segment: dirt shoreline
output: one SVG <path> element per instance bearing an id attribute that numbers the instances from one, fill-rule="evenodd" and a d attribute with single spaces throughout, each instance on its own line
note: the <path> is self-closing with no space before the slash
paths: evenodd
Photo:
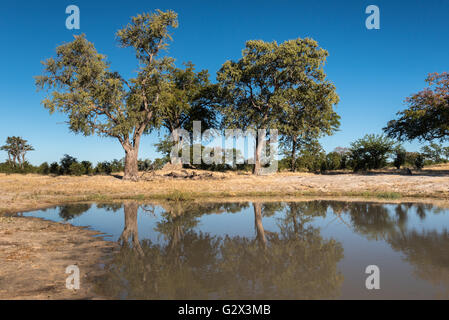
<path id="1" fill-rule="evenodd" d="M 116 247 L 115 243 L 104 240 L 99 232 L 80 227 L 76 227 L 69 224 L 57 223 L 37 218 L 25 217 L 0 217 L 0 299 L 28 300 L 67 299 L 100 299 L 93 291 L 93 285 L 95 278 L 101 275 L 102 271 L 99 264 L 109 258 Z M 78 265 L 80 272 L 80 290 L 70 290 L 66 288 L 66 280 L 69 275 L 64 272 L 69 265 Z"/>
<path id="2" fill-rule="evenodd" d="M 170 172 L 168 178 L 166 173 L 144 175 L 139 182 L 122 181 L 120 175 L 110 176 L 84 176 L 80 177 L 66 176 L 43 176 L 31 174 L 27 175 L 11 174 L 13 175 L 0 174 L 0 214 L 28 211 L 75 202 L 105 202 L 118 200 L 160 201 L 169 200 L 220 201 L 264 197 L 280 199 L 285 198 L 336 198 L 410 201 L 449 201 L 449 174 L 436 174 L 426 173 L 409 176 L 391 173 L 382 173 L 363 175 L 349 173 L 343 174 L 319 175 L 303 173 L 292 174 L 288 173 L 269 176 L 256 176 L 233 173 L 207 173 L 208 178 L 192 179 L 196 177 L 189 174 L 193 171 L 182 170 L 180 174 Z M 201 176 L 201 172 L 195 176 Z"/>

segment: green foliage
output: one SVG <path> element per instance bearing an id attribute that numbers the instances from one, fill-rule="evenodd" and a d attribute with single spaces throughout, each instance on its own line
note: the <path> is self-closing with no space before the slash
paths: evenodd
<path id="1" fill-rule="evenodd" d="M 323 49 L 318 47 L 317 42 L 309 38 L 303 39 L 297 39 L 287 41 L 279 45 L 275 42 L 265 42 L 261 40 L 255 40 L 247 41 L 241 60 L 225 62 L 217 74 L 217 78 L 219 86 L 220 108 L 223 115 L 222 125 L 227 128 L 250 129 L 279 129 L 286 137 L 309 136 L 315 137 L 321 133 L 330 133 L 338 124 L 338 117 L 333 111 L 331 107 L 339 101 L 334 86 L 327 80 L 322 68 L 328 53 Z M 260 154 L 256 153 L 256 161 L 255 174 L 260 160 Z"/>
<path id="2" fill-rule="evenodd" d="M 39 167 L 38 166 L 37 173 L 44 175 L 48 175 L 50 172 L 50 167 L 47 162 L 42 163 Z"/>
<path id="3" fill-rule="evenodd" d="M 448 147 L 444 147 L 440 144 L 434 143 L 433 142 L 428 145 L 424 146 L 421 148 L 421 152 L 425 158 L 431 160 L 432 164 L 437 164 L 445 162 L 447 162 L 447 159 Z"/>
<path id="4" fill-rule="evenodd" d="M 340 147 L 336 147 L 334 151 L 332 152 L 338 153 L 340 156 L 340 168 L 338 169 L 349 169 L 352 167 L 352 163 L 350 159 L 351 152 L 349 148 Z"/>
<path id="5" fill-rule="evenodd" d="M 83 166 L 84 170 L 83 174 L 90 175 L 93 173 L 93 169 L 92 164 L 90 161 L 81 161 L 81 165 Z"/>
<path id="6" fill-rule="evenodd" d="M 422 154 L 418 154 L 414 162 L 414 166 L 415 164 L 416 169 L 421 170 L 424 166 L 424 162 L 425 158 Z"/>
<path id="7" fill-rule="evenodd" d="M 57 162 L 53 162 L 52 164 L 51 162 L 50 168 L 49 170 L 51 174 L 57 175 L 60 174 L 61 169 L 60 168 L 58 163 Z"/>
<path id="8" fill-rule="evenodd" d="M 86 174 L 86 169 L 83 164 L 76 162 L 74 162 L 70 165 L 69 170 L 69 174 L 71 175 L 80 176 L 84 174 Z"/>
<path id="9" fill-rule="evenodd" d="M 407 98 L 408 108 L 398 113 L 398 119 L 389 121 L 384 130 L 390 137 L 402 140 L 411 140 L 416 139 L 430 141 L 437 139 L 443 141 L 449 139 L 449 129 L 448 125 L 449 121 L 449 73 L 445 72 L 440 74 L 437 73 L 429 74 L 426 80 L 428 87 L 421 91 Z"/>
<path id="10" fill-rule="evenodd" d="M 98 162 L 94 170 L 95 174 L 103 174 L 110 175 L 112 172 L 112 166 L 110 162 L 105 161 L 103 162 Z"/>
<path id="11" fill-rule="evenodd" d="M 326 169 L 329 170 L 337 170 L 341 168 L 342 164 L 342 156 L 340 153 L 333 151 L 335 152 L 328 153 L 326 156 Z"/>
<path id="12" fill-rule="evenodd" d="M 60 174 L 64 175 L 68 175 L 72 174 L 70 169 L 72 165 L 77 163 L 77 159 L 67 154 L 66 153 L 60 161 Z"/>
<path id="13" fill-rule="evenodd" d="M 387 160 L 395 148 L 395 142 L 388 138 L 382 135 L 369 134 L 351 144 L 351 157 L 355 171 L 361 170 L 378 169 L 385 167 L 387 164 Z"/>
<path id="14" fill-rule="evenodd" d="M 134 49 L 140 66 L 136 77 L 127 81 L 116 72 L 110 70 L 110 65 L 105 56 L 97 52 L 93 44 L 86 39 L 85 35 L 76 35 L 73 41 L 57 47 L 56 56 L 45 61 L 43 75 L 36 77 L 36 84 L 39 89 L 47 89 L 50 93 L 42 102 L 44 106 L 51 113 L 58 111 L 68 115 L 70 131 L 87 135 L 97 134 L 101 136 L 117 138 L 130 160 L 125 171 L 124 179 L 137 180 L 137 158 L 141 136 L 160 125 L 160 110 L 169 81 L 167 76 L 173 64 L 173 59 L 165 57 L 158 58 L 159 51 L 166 49 L 171 38 L 168 28 L 176 28 L 178 24 L 176 12 L 158 10 L 154 13 L 140 14 L 132 18 L 131 23 L 117 32 L 117 38 L 122 48 L 130 47 Z"/>
<path id="15" fill-rule="evenodd" d="M 214 94 L 213 90 L 214 86 L 210 84 L 208 70 L 203 70 L 196 73 L 193 63 L 189 62 L 184 64 L 186 69 L 171 68 L 168 77 L 168 86 L 163 98 L 163 102 L 160 109 L 160 116 L 162 120 L 162 125 L 171 133 L 176 129 L 184 129 L 189 131 L 193 131 L 193 121 L 201 121 L 201 127 L 203 131 L 217 126 L 216 120 L 217 116 L 216 111 L 213 107 Z"/>
<path id="16" fill-rule="evenodd" d="M 21 164 L 21 166 L 19 166 L 10 161 L 7 161 L 3 163 L 0 163 L 0 172 L 3 173 L 11 174 L 16 173 L 25 174 L 32 173 L 36 173 L 38 169 L 26 161 Z"/>
<path id="17" fill-rule="evenodd" d="M 32 151 L 35 149 L 31 145 L 27 143 L 27 140 L 25 140 L 20 137 L 14 136 L 6 138 L 6 144 L 0 147 L 0 150 L 6 151 L 9 159 L 9 163 L 15 166 L 18 165 L 21 167 L 23 167 L 25 163 L 25 156 L 28 151 Z"/>
<path id="18" fill-rule="evenodd" d="M 401 166 L 405 164 L 406 160 L 406 151 L 404 148 L 400 147 L 399 147 L 394 151 L 395 155 L 395 156 L 393 164 L 397 169 L 400 169 Z"/>

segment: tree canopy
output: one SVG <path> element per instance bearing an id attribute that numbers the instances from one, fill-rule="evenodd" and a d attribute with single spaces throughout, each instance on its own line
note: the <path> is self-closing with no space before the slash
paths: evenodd
<path id="1" fill-rule="evenodd" d="M 14 166 L 19 165 L 21 168 L 25 162 L 25 156 L 27 152 L 35 150 L 30 144 L 29 145 L 27 140 L 17 136 L 12 136 L 6 138 L 6 144 L 0 147 L 0 150 L 6 151 L 8 155 L 9 160 Z"/>
<path id="2" fill-rule="evenodd" d="M 428 141 L 436 139 L 443 141 L 449 140 L 449 73 L 445 72 L 441 73 L 435 73 L 429 74 L 426 80 L 428 87 L 421 91 L 408 97 L 406 101 L 408 108 L 398 113 L 398 119 L 389 121 L 384 130 L 390 137 L 402 140 L 411 140 L 416 139 Z"/>
<path id="3" fill-rule="evenodd" d="M 217 75 L 222 102 L 223 125 L 228 128 L 249 129 L 277 129 L 289 134 L 297 135 L 308 132 L 331 131 L 332 127 L 336 126 L 338 118 L 333 112 L 332 106 L 339 101 L 334 86 L 326 80 L 326 76 L 323 70 L 323 65 L 328 54 L 326 50 L 319 48 L 317 42 L 310 38 L 303 39 L 298 39 L 286 41 L 281 44 L 259 40 L 247 41 L 241 60 L 225 62 Z M 260 168 L 261 143 L 259 135 L 256 141 L 255 164 L 254 172 L 258 175 Z"/>
<path id="4" fill-rule="evenodd" d="M 173 59 L 166 57 L 158 57 L 160 52 L 168 47 L 168 41 L 172 39 L 168 29 L 178 27 L 176 12 L 158 10 L 154 13 L 140 14 L 132 18 L 131 23 L 116 33 L 120 46 L 133 48 L 140 67 L 135 78 L 126 81 L 116 72 L 111 70 L 105 55 L 98 53 L 93 44 L 86 39 L 85 35 L 76 36 L 73 41 L 57 47 L 55 57 L 44 61 L 44 74 L 35 78 L 37 87 L 51 92 L 42 103 L 51 113 L 59 111 L 68 115 L 70 131 L 87 135 L 97 134 L 101 136 L 113 137 L 118 139 L 126 153 L 124 179 L 137 180 L 137 156 L 142 135 L 160 124 L 158 112 L 162 104 L 163 93 L 168 85 L 168 72 L 173 63 Z"/>

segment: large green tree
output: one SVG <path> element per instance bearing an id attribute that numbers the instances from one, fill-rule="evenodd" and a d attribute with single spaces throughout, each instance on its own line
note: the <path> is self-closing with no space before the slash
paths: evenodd
<path id="1" fill-rule="evenodd" d="M 116 72 L 111 71 L 105 56 L 97 52 L 93 44 L 86 39 L 84 35 L 75 36 L 73 41 L 57 47 L 56 56 L 43 62 L 45 69 L 43 75 L 36 77 L 37 88 L 51 91 L 42 104 L 51 112 L 59 111 L 68 115 L 70 131 L 87 135 L 97 134 L 101 136 L 118 138 L 125 152 L 125 166 L 124 179 L 136 181 L 138 177 L 138 154 L 141 137 L 160 124 L 159 110 L 164 103 L 163 97 L 168 85 L 168 75 L 174 59 L 159 56 L 161 50 L 166 49 L 171 38 L 169 29 L 178 27 L 177 14 L 172 11 L 162 11 L 158 10 L 154 13 L 140 14 L 132 18 L 131 23 L 117 32 L 118 43 L 124 48 L 129 47 L 134 49 L 140 66 L 135 77 L 127 81 Z"/>
<path id="2" fill-rule="evenodd" d="M 304 132 L 313 132 L 330 118 L 336 120 L 332 110 L 332 105 L 338 101 L 338 97 L 335 93 L 333 85 L 327 81 L 323 68 L 328 52 L 318 46 L 317 42 L 310 38 L 303 39 L 298 39 L 286 41 L 281 44 L 259 40 L 247 41 L 241 60 L 225 62 L 217 75 L 222 101 L 223 125 L 228 128 L 249 129 L 277 129 L 291 136 L 298 136 Z M 257 136 L 256 141 L 254 174 L 260 174 L 261 166 L 262 136 Z M 324 122 L 316 121 L 318 116 L 322 117 Z M 325 127 L 332 126 L 325 123 Z M 323 111 L 325 115 L 319 115 Z"/>
<path id="3" fill-rule="evenodd" d="M 280 131 L 282 136 L 281 143 L 284 149 L 288 149 L 291 157 L 291 171 L 296 172 L 296 159 L 298 151 L 301 149 L 301 144 L 307 144 L 313 141 L 317 141 L 320 137 L 333 134 L 338 128 L 340 124 L 339 119 L 339 115 L 335 112 L 333 107 L 339 102 L 339 98 L 335 91 L 334 85 L 320 77 L 316 82 L 311 82 L 306 86 L 300 87 L 287 93 L 290 101 L 290 108 L 287 108 L 281 119 Z M 323 63 L 326 56 L 323 56 Z"/>
<path id="4" fill-rule="evenodd" d="M 428 87 L 421 91 L 406 98 L 406 103 L 408 104 L 408 108 L 398 113 L 398 119 L 391 120 L 383 130 L 391 137 L 402 140 L 410 140 L 417 139 L 427 141 L 438 139 L 442 141 L 449 140 L 449 72 L 435 73 L 429 74 L 426 80 Z"/>
<path id="5" fill-rule="evenodd" d="M 162 126 L 171 134 L 171 137 L 167 136 L 161 143 L 157 144 L 159 151 L 167 149 L 169 154 L 174 143 L 178 143 L 181 138 L 177 130 L 182 129 L 193 132 L 193 121 L 201 121 L 201 131 L 216 127 L 217 117 L 216 110 L 213 103 L 215 96 L 214 85 L 210 84 L 208 71 L 204 70 L 196 72 L 193 63 L 187 62 L 184 69 L 172 67 L 169 74 L 169 86 L 165 93 L 163 106 L 160 109 L 160 117 Z"/>

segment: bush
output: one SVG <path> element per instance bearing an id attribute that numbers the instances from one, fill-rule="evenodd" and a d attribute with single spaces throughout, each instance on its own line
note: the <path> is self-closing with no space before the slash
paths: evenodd
<path id="1" fill-rule="evenodd" d="M 337 170 L 341 168 L 342 160 L 342 155 L 336 152 L 330 152 L 330 153 L 326 155 L 326 166 L 327 170 Z"/>
<path id="2" fill-rule="evenodd" d="M 50 172 L 50 167 L 47 162 L 42 163 L 39 167 L 38 166 L 37 173 L 45 175 L 48 175 Z"/>
<path id="3" fill-rule="evenodd" d="M 26 161 L 19 165 L 9 161 L 5 161 L 5 162 L 0 164 L 0 172 L 3 173 L 11 174 L 16 173 L 24 174 L 31 173 L 36 173 L 38 172 L 38 168 L 33 166 L 28 162 Z"/>
<path id="4" fill-rule="evenodd" d="M 353 166 L 354 171 L 372 169 L 379 169 L 385 167 L 387 164 L 387 160 L 393 151 L 395 142 L 392 140 L 382 135 L 369 134 L 351 144 L 351 158 L 353 162 Z"/>
<path id="5" fill-rule="evenodd" d="M 415 160 L 414 164 L 416 168 L 416 169 L 421 170 L 424 166 L 424 162 L 425 158 L 424 155 L 420 154 L 418 154 Z"/>
<path id="6" fill-rule="evenodd" d="M 94 169 L 95 174 L 105 174 L 110 175 L 112 172 L 112 167 L 110 163 L 106 161 L 104 162 L 99 162 L 95 168 L 95 171 Z"/>
<path id="7" fill-rule="evenodd" d="M 82 174 L 91 175 L 93 172 L 93 167 L 91 162 L 89 161 L 82 161 L 81 164 L 82 165 L 84 169 L 84 173 Z"/>
<path id="8" fill-rule="evenodd" d="M 399 169 L 400 169 L 401 166 L 405 164 L 406 160 L 406 153 L 405 149 L 401 148 L 397 148 L 395 152 L 395 158 L 393 163 L 396 168 Z"/>
<path id="9" fill-rule="evenodd" d="M 65 154 L 63 158 L 60 161 L 60 174 L 68 175 L 71 174 L 70 170 L 70 166 L 71 168 L 72 164 L 77 163 L 77 159 L 67 154 Z"/>
<path id="10" fill-rule="evenodd" d="M 112 172 L 119 172 L 124 171 L 124 159 L 120 160 L 115 159 L 111 161 L 110 164 Z"/>
<path id="11" fill-rule="evenodd" d="M 60 174 L 61 170 L 59 164 L 56 162 L 52 162 L 54 163 L 51 163 L 49 170 L 50 173 L 53 174 L 57 175 Z"/>
<path id="12" fill-rule="evenodd" d="M 70 166 L 69 170 L 69 174 L 71 175 L 80 176 L 84 174 L 85 174 L 85 168 L 82 164 L 77 162 L 73 162 Z"/>

